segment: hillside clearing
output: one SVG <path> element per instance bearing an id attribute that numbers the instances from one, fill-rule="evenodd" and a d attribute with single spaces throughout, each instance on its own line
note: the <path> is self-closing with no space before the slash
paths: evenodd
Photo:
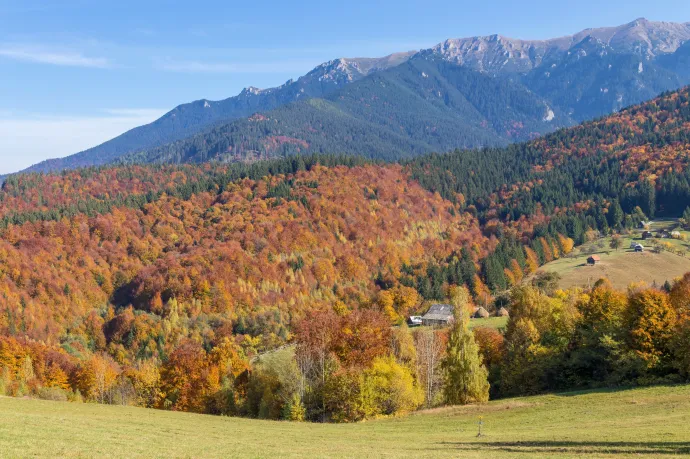
<path id="1" fill-rule="evenodd" d="M 617 250 L 609 248 L 611 237 L 603 238 L 578 247 L 577 254 L 555 260 L 541 267 L 540 271 L 553 272 L 561 275 L 560 288 L 589 287 L 601 278 L 608 278 L 616 289 L 625 289 L 633 282 L 644 282 L 649 285 L 663 285 L 665 281 L 671 281 L 690 271 L 690 258 L 666 251 L 656 254 L 651 250 L 656 243 L 667 243 L 675 250 L 687 251 L 690 246 L 685 240 L 671 239 L 655 239 L 643 240 L 641 236 L 644 229 L 637 229 L 630 234 L 622 237 L 622 247 Z M 690 237 L 690 232 L 677 229 L 677 220 L 670 219 L 651 222 L 650 231 L 656 232 L 663 229 L 676 230 L 686 238 Z M 587 259 L 590 254 L 597 254 L 602 261 L 593 266 L 587 265 Z M 645 252 L 637 253 L 629 247 L 631 242 L 640 243 L 645 246 Z"/>
<path id="2" fill-rule="evenodd" d="M 563 258 L 543 266 L 541 270 L 549 272 L 555 272 L 561 275 L 560 286 L 564 288 L 577 287 L 587 287 L 602 278 L 608 278 L 616 289 L 624 289 L 632 283 L 642 281 L 650 285 L 656 284 L 662 286 L 666 280 L 670 281 L 690 271 L 690 259 L 666 252 L 656 254 L 651 252 L 637 253 L 621 249 L 618 253 L 612 250 L 609 254 L 599 253 L 601 262 L 593 266 L 587 266 L 587 256 L 581 256 L 574 258 Z"/>
<path id="3" fill-rule="evenodd" d="M 494 401 L 482 406 L 453 407 L 424 411 L 406 417 L 344 425 L 328 425 L 249 420 L 105 405 L 65 403 L 0 397 L 0 449 L 2 457 L 337 457 L 526 457 L 525 453 L 542 457 L 569 458 L 589 454 L 593 457 L 652 457 L 690 454 L 690 385 L 641 389 L 560 394 Z M 477 438 L 479 416 L 483 418 L 483 437 Z"/>

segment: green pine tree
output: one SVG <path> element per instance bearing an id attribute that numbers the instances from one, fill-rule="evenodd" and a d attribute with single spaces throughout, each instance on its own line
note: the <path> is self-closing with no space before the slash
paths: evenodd
<path id="1" fill-rule="evenodd" d="M 475 341 L 473 333 L 469 330 L 469 319 L 465 307 L 458 307 L 458 304 L 454 304 L 455 320 L 449 335 L 446 354 L 441 364 L 444 374 L 443 392 L 446 403 L 452 405 L 462 405 L 471 403 L 488 401 L 489 393 L 488 373 L 480 358 L 478 346 Z"/>

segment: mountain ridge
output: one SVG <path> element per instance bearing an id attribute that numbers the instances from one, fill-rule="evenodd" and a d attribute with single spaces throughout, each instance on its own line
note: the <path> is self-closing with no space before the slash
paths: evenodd
<path id="1" fill-rule="evenodd" d="M 561 111 L 555 112 L 546 101 L 529 91 L 520 83 L 495 79 L 466 68 L 449 63 L 435 56 L 417 55 L 403 64 L 352 83 L 324 97 L 297 101 L 258 115 L 217 126 L 194 136 L 144 152 L 133 153 L 120 158 L 124 162 L 157 162 L 249 161 L 302 153 L 343 153 L 360 155 L 375 159 L 391 160 L 459 147 L 467 148 L 504 145 L 511 142 L 530 139 L 559 127 L 573 124 Z"/>
<path id="2" fill-rule="evenodd" d="M 152 149 L 196 135 L 213 127 L 274 109 L 302 99 L 326 97 L 343 86 L 403 64 L 418 55 L 436 55 L 451 63 L 494 76 L 511 78 L 519 81 L 541 97 L 549 100 L 552 109 L 556 108 L 580 121 L 609 113 L 630 104 L 648 99 L 663 91 L 677 88 L 690 81 L 690 64 L 686 58 L 667 59 L 690 42 L 690 23 L 654 22 L 641 18 L 619 26 L 586 29 L 575 34 L 546 40 L 523 40 L 494 35 L 446 40 L 429 49 L 391 54 L 380 58 L 339 58 L 321 64 L 296 80 L 289 80 L 281 86 L 265 89 L 247 87 L 236 96 L 218 101 L 203 99 L 178 106 L 153 123 L 135 128 L 100 145 L 68 157 L 43 161 L 25 170 L 29 172 L 44 172 L 84 166 L 108 164 L 125 155 Z M 546 62 L 556 67 L 569 58 L 572 50 L 593 39 L 607 48 L 609 54 L 623 54 L 641 59 L 636 65 L 646 67 L 659 62 L 658 81 L 642 80 L 626 68 L 624 89 L 616 93 L 615 88 L 595 87 L 597 80 L 610 81 L 603 74 L 589 75 L 585 82 L 576 82 L 590 87 L 575 89 L 588 100 L 581 104 L 580 99 L 563 106 L 572 88 L 571 74 L 556 83 L 547 83 L 546 79 L 551 77 L 552 71 L 539 73 Z"/>

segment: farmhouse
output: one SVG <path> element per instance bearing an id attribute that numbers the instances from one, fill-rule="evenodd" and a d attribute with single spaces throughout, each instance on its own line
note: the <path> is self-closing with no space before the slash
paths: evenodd
<path id="1" fill-rule="evenodd" d="M 453 311 L 453 306 L 448 304 L 432 304 L 426 314 L 421 318 L 423 325 L 429 326 L 440 325 L 446 325 L 452 322 L 454 318 Z"/>
<path id="2" fill-rule="evenodd" d="M 642 239 L 645 240 L 652 238 L 653 238 L 653 234 L 649 231 L 644 231 L 642 234 Z"/>
<path id="3" fill-rule="evenodd" d="M 590 255 L 592 256 L 588 257 L 587 262 L 589 265 L 593 265 L 598 264 L 601 260 L 599 256 L 597 255 Z"/>
<path id="4" fill-rule="evenodd" d="M 635 252 L 644 252 L 644 246 L 641 244 L 636 244 L 634 247 Z"/>

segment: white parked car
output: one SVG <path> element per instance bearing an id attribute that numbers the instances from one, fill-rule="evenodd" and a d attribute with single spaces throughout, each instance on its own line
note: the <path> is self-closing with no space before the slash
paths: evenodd
<path id="1" fill-rule="evenodd" d="M 408 324 L 411 326 L 418 326 L 422 325 L 422 317 L 420 316 L 410 316 L 408 319 Z"/>

